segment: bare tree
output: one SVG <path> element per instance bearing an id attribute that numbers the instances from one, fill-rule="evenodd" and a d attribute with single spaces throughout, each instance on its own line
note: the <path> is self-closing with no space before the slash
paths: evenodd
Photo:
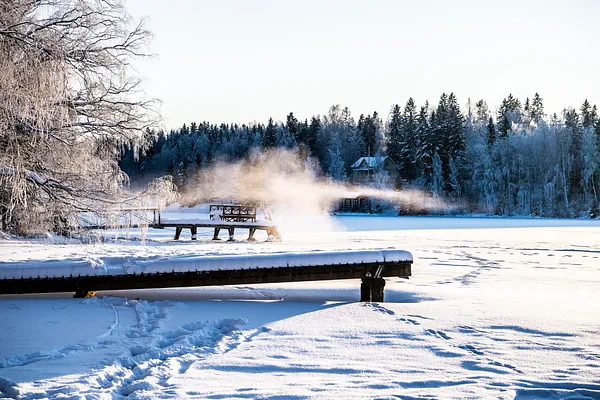
<path id="1" fill-rule="evenodd" d="M 147 140 L 146 129 L 156 123 L 155 101 L 145 101 L 132 61 L 137 58 L 147 56 L 145 50 L 150 34 L 143 21 L 134 25 L 121 0 L 0 0 L 0 210 L 4 227 L 27 233 L 34 224 L 40 230 L 56 229 L 58 225 L 67 224 L 66 218 L 74 210 L 102 208 L 108 204 L 121 202 L 126 198 L 122 189 L 128 179 L 117 163 L 123 146 L 131 146 L 137 151 L 143 149 Z"/>

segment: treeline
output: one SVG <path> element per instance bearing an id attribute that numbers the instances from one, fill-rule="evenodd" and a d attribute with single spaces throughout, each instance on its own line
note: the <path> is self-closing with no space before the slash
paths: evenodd
<path id="1" fill-rule="evenodd" d="M 389 182 L 390 187 L 420 189 L 462 204 L 467 211 L 501 215 L 529 215 L 555 217 L 597 216 L 600 178 L 600 124 L 597 107 L 585 100 L 579 109 L 565 109 L 560 115 L 544 113 L 543 99 L 537 94 L 523 102 L 511 95 L 503 100 L 497 112 L 491 112 L 485 101 L 468 102 L 463 111 L 453 93 L 442 95 L 436 105 L 426 103 L 419 107 L 411 97 L 403 107 L 397 104 L 393 106 L 385 123 L 376 112 L 354 119 L 348 107 L 332 106 L 326 114 L 299 121 L 291 112 L 284 122 L 275 122 L 271 117 L 267 124 L 230 124 L 190 123 L 168 133 L 147 131 L 152 143 L 148 151 L 135 161 L 132 152 L 125 153 L 120 165 L 134 181 L 143 181 L 165 174 L 173 175 L 179 188 L 191 183 L 197 172 L 219 161 L 233 162 L 246 158 L 254 148 L 267 149 L 277 147 L 296 149 L 308 160 L 317 164 L 324 175 L 338 181 L 347 181 L 351 171 L 350 167 L 359 157 L 386 153 L 400 166 L 397 182 Z"/>

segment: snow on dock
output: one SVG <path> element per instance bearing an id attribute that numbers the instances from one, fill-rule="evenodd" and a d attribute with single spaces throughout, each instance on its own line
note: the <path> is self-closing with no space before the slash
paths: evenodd
<path id="1" fill-rule="evenodd" d="M 137 289 L 224 285 L 349 279 L 361 278 L 361 301 L 373 301 L 382 302 L 384 298 L 385 277 L 394 277 L 408 278 L 411 274 L 412 255 L 406 251 L 396 250 L 371 250 L 362 251 L 326 252 L 231 256 L 192 256 L 173 259 L 165 258 L 144 262 L 132 263 L 119 260 L 109 260 L 113 266 L 95 265 L 81 261 L 70 264 L 53 261 L 50 265 L 45 263 L 25 265 L 25 267 L 0 265 L 0 294 L 48 293 L 57 292 L 75 292 L 75 297 L 93 297 L 96 291 Z"/>
<path id="2" fill-rule="evenodd" d="M 226 270 L 237 270 L 261 268 L 310 267 L 310 266 L 397 262 L 413 262 L 413 257 L 408 251 L 400 250 L 361 250 L 358 251 L 307 252 L 254 255 L 237 255 L 221 256 L 191 255 L 174 258 L 167 257 L 161 258 L 142 258 L 136 259 L 120 257 L 106 257 L 102 259 L 85 259 L 39 261 L 26 263 L 20 262 L 0 262 L 0 279 L 44 278 L 140 274 L 149 274 L 175 272 L 192 272 Z"/>

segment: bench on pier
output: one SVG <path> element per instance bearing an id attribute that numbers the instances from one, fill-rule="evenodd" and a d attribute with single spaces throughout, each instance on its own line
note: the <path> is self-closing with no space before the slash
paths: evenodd
<path id="1" fill-rule="evenodd" d="M 51 267 L 43 265 L 38 268 L 27 267 L 12 269 L 10 273 L 0 270 L 0 295 L 9 294 L 75 292 L 75 297 L 87 297 L 97 291 L 224 285 L 246 285 L 253 284 L 346 279 L 361 279 L 360 301 L 384 302 L 385 277 L 409 278 L 411 274 L 412 256 L 409 252 L 400 250 L 365 250 L 351 251 L 292 253 L 259 255 L 205 256 L 187 257 L 183 259 L 169 259 L 136 265 L 113 265 L 112 271 L 95 268 L 90 264 L 80 263 L 71 267 L 68 276 L 53 276 Z M 128 273 L 132 268 L 136 273 Z"/>
<path id="2" fill-rule="evenodd" d="M 224 204 L 215 204 L 209 206 L 209 216 L 211 220 L 216 220 L 232 222 L 256 222 L 256 206 Z"/>

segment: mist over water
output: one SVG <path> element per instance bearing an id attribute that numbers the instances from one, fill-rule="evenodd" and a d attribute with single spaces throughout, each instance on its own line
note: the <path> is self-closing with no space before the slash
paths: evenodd
<path id="1" fill-rule="evenodd" d="M 199 172 L 184 189 L 183 203 L 190 205 L 214 202 L 227 202 L 245 204 L 254 204 L 258 206 L 258 218 L 270 217 L 277 222 L 282 231 L 293 232 L 324 231 L 339 230 L 329 213 L 335 210 L 341 199 L 361 194 L 369 197 L 385 211 L 396 214 L 400 203 L 409 204 L 419 209 L 433 211 L 446 209 L 446 203 L 421 191 L 413 190 L 398 191 L 386 188 L 355 186 L 331 181 L 320 176 L 318 164 L 312 160 L 301 157 L 297 151 L 282 149 L 275 149 L 267 151 L 254 151 L 248 159 L 233 163 L 219 162 L 209 168 Z"/>

